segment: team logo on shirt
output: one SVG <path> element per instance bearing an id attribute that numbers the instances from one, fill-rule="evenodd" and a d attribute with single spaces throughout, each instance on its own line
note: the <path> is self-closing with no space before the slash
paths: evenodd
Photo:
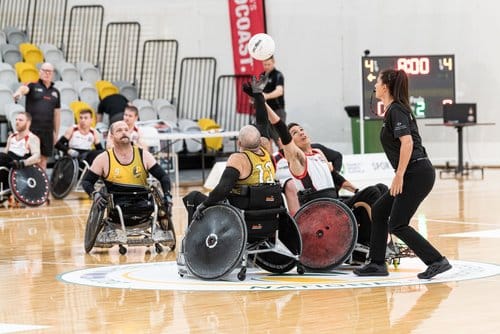
<path id="1" fill-rule="evenodd" d="M 141 176 L 141 169 L 139 167 L 135 166 L 134 165 L 132 172 L 134 177 L 136 178 L 140 178 Z"/>
<path id="2" fill-rule="evenodd" d="M 50 94 L 55 98 L 58 98 L 58 93 L 54 91 Z"/>

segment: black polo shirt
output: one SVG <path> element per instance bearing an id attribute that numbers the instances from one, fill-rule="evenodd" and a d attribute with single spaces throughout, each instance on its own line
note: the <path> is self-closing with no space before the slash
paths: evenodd
<path id="1" fill-rule="evenodd" d="M 284 78 L 283 74 L 279 71 L 274 69 L 268 74 L 268 82 L 265 87 L 263 91 L 265 93 L 269 93 L 275 90 L 277 86 L 282 85 L 284 90 Z M 274 110 L 284 109 L 285 105 L 284 94 L 277 98 L 266 100 L 267 104 Z M 265 72 L 261 73 L 265 75 Z"/>
<path id="2" fill-rule="evenodd" d="M 26 111 L 32 115 L 31 129 L 38 129 L 50 131 L 53 131 L 54 109 L 61 107 L 60 100 L 60 93 L 54 86 L 52 82 L 48 89 L 40 79 L 38 82 L 30 83 L 28 84 L 29 92 L 26 96 Z"/>
<path id="3" fill-rule="evenodd" d="M 119 94 L 113 94 L 106 97 L 99 103 L 98 110 L 99 115 L 104 113 L 108 114 L 111 120 L 112 116 L 123 112 L 128 103 L 128 101 L 123 95 Z"/>
<path id="4" fill-rule="evenodd" d="M 385 115 L 380 135 L 381 144 L 393 168 L 397 169 L 399 163 L 401 142 L 399 138 L 405 135 L 411 135 L 413 142 L 413 150 L 411 156 L 410 161 L 421 158 L 427 157 L 427 155 L 420 136 L 415 118 L 412 113 L 399 103 L 393 102 L 389 107 Z"/>

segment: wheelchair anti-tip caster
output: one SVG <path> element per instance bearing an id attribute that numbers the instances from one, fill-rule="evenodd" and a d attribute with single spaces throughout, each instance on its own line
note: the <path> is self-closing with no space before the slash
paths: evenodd
<path id="1" fill-rule="evenodd" d="M 237 276 L 238 280 L 243 281 L 246 279 L 246 267 L 244 267 L 238 272 Z"/>
<path id="2" fill-rule="evenodd" d="M 122 245 L 120 243 L 119 248 L 119 252 L 121 255 L 125 255 L 127 253 L 127 249 Z"/>
<path id="3" fill-rule="evenodd" d="M 163 247 L 158 243 L 155 244 L 155 249 L 157 253 L 162 253 L 163 251 Z"/>
<path id="4" fill-rule="evenodd" d="M 304 275 L 305 271 L 305 269 L 303 265 L 299 264 L 297 266 L 297 273 L 300 275 Z"/>

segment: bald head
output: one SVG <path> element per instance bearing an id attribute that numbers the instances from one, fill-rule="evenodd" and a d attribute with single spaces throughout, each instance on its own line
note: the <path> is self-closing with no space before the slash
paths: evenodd
<path id="1" fill-rule="evenodd" d="M 245 149 L 254 150 L 258 148 L 259 148 L 261 135 L 257 128 L 255 126 L 251 125 L 247 125 L 243 127 L 242 127 L 239 132 L 239 138 L 238 138 L 241 148 Z"/>

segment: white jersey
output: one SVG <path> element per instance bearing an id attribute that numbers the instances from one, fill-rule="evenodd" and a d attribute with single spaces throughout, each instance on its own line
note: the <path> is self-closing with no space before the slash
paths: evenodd
<path id="1" fill-rule="evenodd" d="M 73 127 L 73 132 L 71 137 L 69 141 L 69 148 L 73 149 L 82 150 L 91 150 L 93 149 L 94 141 L 94 134 L 93 129 L 89 129 L 91 130 L 86 134 L 81 133 L 77 126 Z"/>
<path id="2" fill-rule="evenodd" d="M 9 147 L 9 151 L 20 157 L 24 157 L 30 154 L 29 139 L 30 133 L 27 135 L 17 140 L 16 135 L 17 137 L 17 133 L 15 133 L 11 135 Z"/>
<path id="3" fill-rule="evenodd" d="M 293 175 L 288 168 L 288 174 L 283 166 L 288 167 L 288 163 L 285 158 L 282 158 L 277 161 L 276 171 L 277 178 L 279 179 L 282 186 L 286 183 L 286 180 L 292 177 L 298 191 L 302 191 L 306 189 L 309 189 L 317 191 L 330 188 L 335 188 L 332 176 L 330 171 L 328 162 L 319 150 L 313 149 L 313 153 L 309 154 L 306 154 L 306 164 L 304 172 L 300 175 Z"/>
<path id="4" fill-rule="evenodd" d="M 275 153 L 274 152 L 273 159 L 275 164 L 275 168 L 276 178 L 279 182 L 282 188 L 283 187 L 284 187 L 287 181 L 293 179 L 293 177 L 289 169 L 288 161 L 285 158 L 279 151 Z"/>

